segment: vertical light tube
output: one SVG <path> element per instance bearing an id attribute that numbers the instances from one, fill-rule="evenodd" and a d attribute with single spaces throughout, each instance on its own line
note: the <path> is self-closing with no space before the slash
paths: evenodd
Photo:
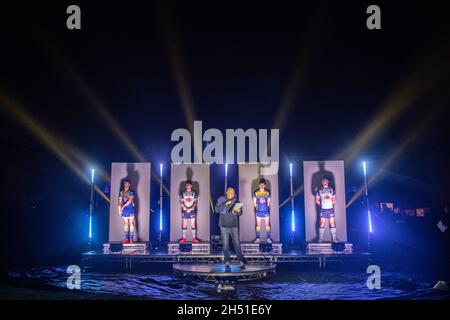
<path id="1" fill-rule="evenodd" d="M 225 193 L 227 189 L 227 183 L 228 169 L 228 165 L 229 164 L 225 163 L 225 174 L 224 189 Z"/>
<path id="2" fill-rule="evenodd" d="M 92 241 L 92 222 L 93 218 L 94 200 L 94 185 L 95 169 L 92 168 L 91 171 L 91 189 L 90 200 L 89 219 L 89 228 L 88 232 L 89 240 L 89 245 L 91 245 Z"/>
<path id="3" fill-rule="evenodd" d="M 295 221 L 294 206 L 293 187 L 293 164 L 291 163 L 289 164 L 290 170 L 290 188 L 291 206 L 291 231 L 294 232 L 295 232 L 296 228 Z"/>
<path id="4" fill-rule="evenodd" d="M 372 233 L 373 232 L 371 215 L 370 208 L 368 190 L 367 169 L 367 165 L 365 161 L 363 161 L 363 173 L 364 177 L 365 193 L 365 199 L 367 207 L 368 221 L 368 227 L 369 233 Z"/>
<path id="5" fill-rule="evenodd" d="M 160 167 L 160 190 L 159 203 L 160 207 L 159 218 L 159 223 L 160 239 L 161 241 L 161 235 L 163 227 L 163 187 L 162 177 L 163 179 L 163 165 L 161 162 Z"/>

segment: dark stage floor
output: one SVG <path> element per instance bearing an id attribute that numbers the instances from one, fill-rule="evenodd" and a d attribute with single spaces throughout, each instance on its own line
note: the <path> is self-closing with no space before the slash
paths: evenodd
<path id="1" fill-rule="evenodd" d="M 432 289 L 437 280 L 447 280 L 442 275 L 435 273 L 395 272 L 382 270 L 381 290 L 369 290 L 366 285 L 367 275 L 364 270 L 354 271 L 332 270 L 312 270 L 306 271 L 294 268 L 286 269 L 282 266 L 275 276 L 262 280 L 240 283 L 236 283 L 236 291 L 231 294 L 217 293 L 212 283 L 201 280 L 188 279 L 174 274 L 170 269 L 157 271 L 149 269 L 137 272 L 108 272 L 89 269 L 83 270 L 81 274 L 81 290 L 66 290 L 67 273 L 65 267 L 41 268 L 14 272 L 10 272 L 8 286 L 2 287 L 0 298 L 5 299 L 120 299 L 191 299 L 195 300 L 212 299 L 284 299 L 288 300 L 333 299 L 341 300 L 406 299 L 450 299 L 450 294 L 449 290 L 438 290 Z"/>

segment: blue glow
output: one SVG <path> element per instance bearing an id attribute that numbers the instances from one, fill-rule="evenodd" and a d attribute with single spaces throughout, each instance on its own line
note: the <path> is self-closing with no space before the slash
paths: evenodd
<path id="1" fill-rule="evenodd" d="M 373 233 L 372 221 L 371 217 L 371 213 L 369 209 L 368 210 L 367 212 L 368 216 L 368 223 L 369 233 Z M 367 189 L 367 168 L 366 161 L 364 161 L 362 162 L 363 168 L 363 172 L 365 180 L 366 186 Z M 367 198 L 366 201 L 368 201 Z"/>
<path id="2" fill-rule="evenodd" d="M 294 232 L 295 232 L 296 228 L 295 221 L 295 217 L 294 208 L 292 208 L 291 215 L 291 231 Z M 291 194 L 292 192 L 292 184 L 293 168 L 293 164 L 291 163 L 289 163 L 290 174 L 291 184 Z M 292 194 L 291 195 L 292 197 Z"/>
<path id="3" fill-rule="evenodd" d="M 89 218 L 89 239 L 92 239 L 92 215 L 90 215 Z"/>
<path id="4" fill-rule="evenodd" d="M 162 209 L 160 209 L 159 216 L 159 230 L 162 231 L 163 227 L 163 214 Z M 161 185 L 162 183 L 163 169 L 163 165 L 161 162 L 160 167 L 160 175 Z M 159 200 L 162 201 L 162 200 L 163 199 Z"/>
<path id="5" fill-rule="evenodd" d="M 295 219 L 295 215 L 293 210 L 292 209 L 291 216 L 291 228 L 292 232 L 295 232 L 296 230 Z"/>
<path id="6" fill-rule="evenodd" d="M 228 165 L 229 164 L 225 163 L 225 177 L 227 177 L 228 171 Z"/>
<path id="7" fill-rule="evenodd" d="M 91 209 L 89 213 L 89 239 L 92 239 L 92 207 L 92 202 L 91 205 Z M 94 183 L 95 169 L 92 168 L 91 171 L 91 184 L 93 184 Z"/>

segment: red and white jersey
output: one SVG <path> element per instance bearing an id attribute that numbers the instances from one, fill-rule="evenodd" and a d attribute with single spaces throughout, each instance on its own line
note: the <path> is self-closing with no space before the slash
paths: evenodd
<path id="1" fill-rule="evenodd" d="M 196 203 L 198 198 L 197 193 L 195 190 L 191 190 L 191 191 L 186 190 L 181 193 L 181 201 L 186 207 L 187 208 L 191 208 Z"/>

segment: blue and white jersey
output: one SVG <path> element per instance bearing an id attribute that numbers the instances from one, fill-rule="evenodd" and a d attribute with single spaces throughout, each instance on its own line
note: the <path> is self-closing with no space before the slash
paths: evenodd
<path id="1" fill-rule="evenodd" d="M 260 189 L 255 190 L 253 194 L 253 198 L 256 199 L 257 209 L 256 208 L 257 213 L 263 213 L 267 215 L 271 212 L 269 212 L 269 207 L 268 203 L 270 198 L 271 197 L 270 192 L 266 187 L 262 192 Z"/>
<path id="2" fill-rule="evenodd" d="M 119 194 L 119 206 L 123 207 L 130 199 L 132 203 L 123 209 L 123 214 L 135 214 L 135 205 L 134 200 L 135 196 L 135 192 L 131 190 L 125 191 L 126 190 L 122 190 Z"/>
<path id="3" fill-rule="evenodd" d="M 322 187 L 317 191 L 316 196 L 320 197 L 321 207 L 323 209 L 329 209 L 333 208 L 333 197 L 335 197 L 335 193 L 333 188 L 330 187 L 326 188 Z"/>

